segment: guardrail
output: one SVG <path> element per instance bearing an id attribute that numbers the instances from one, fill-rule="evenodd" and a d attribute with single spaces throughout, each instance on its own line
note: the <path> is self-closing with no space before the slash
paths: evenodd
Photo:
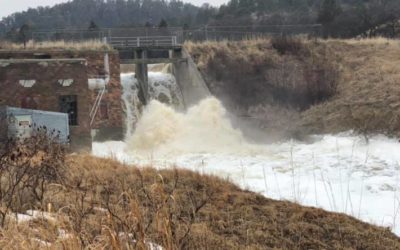
<path id="1" fill-rule="evenodd" d="M 124 28 L 110 28 L 90 30 L 84 29 L 65 29 L 37 30 L 32 32 L 31 39 L 36 42 L 53 41 L 61 41 L 76 42 L 92 40 L 102 41 L 106 37 L 110 44 L 118 47 L 159 46 L 171 46 L 183 44 L 186 40 L 197 41 L 205 41 L 210 40 L 214 41 L 227 40 L 233 41 L 247 39 L 286 35 L 292 35 L 307 34 L 308 36 L 317 37 L 322 33 L 322 26 L 319 24 L 296 24 L 294 25 L 265 25 L 223 26 L 212 26 L 208 25 L 199 27 L 193 27 L 190 29 L 183 29 L 180 27 L 170 27 L 166 28 L 148 27 Z"/>
<path id="2" fill-rule="evenodd" d="M 126 48 L 149 47 L 155 47 L 172 46 L 176 46 L 178 45 L 177 38 L 176 36 L 149 36 L 143 37 L 145 36 L 141 37 L 108 37 L 107 39 L 107 43 L 116 48 Z"/>

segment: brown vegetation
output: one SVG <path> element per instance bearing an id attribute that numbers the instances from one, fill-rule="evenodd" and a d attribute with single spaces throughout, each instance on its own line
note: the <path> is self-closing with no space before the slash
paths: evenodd
<path id="1" fill-rule="evenodd" d="M 10 148 L 2 151 L 1 168 L 22 181 L 16 184 L 2 174 L 2 186 L 14 184 L 14 191 L 3 192 L 1 198 L 1 211 L 7 215 L 0 232 L 0 249 L 7 249 L 143 249 L 160 246 L 166 249 L 374 249 L 399 249 L 400 240 L 387 229 L 366 224 L 346 215 L 326 212 L 320 209 L 303 207 L 290 202 L 270 200 L 252 192 L 240 190 L 237 186 L 215 177 L 202 175 L 187 170 L 157 170 L 153 168 L 138 168 L 126 166 L 111 160 L 95 158 L 87 155 L 68 156 L 64 162 L 64 153 L 61 148 L 42 146 L 43 142 L 39 144 L 30 144 L 22 149 Z M 38 210 L 37 215 L 23 220 L 21 213 L 29 209 Z"/>
<path id="2" fill-rule="evenodd" d="M 275 133 L 285 130 L 287 136 L 315 133 L 334 133 L 352 130 L 365 134 L 378 133 L 400 136 L 400 89 L 398 85 L 400 78 L 400 41 L 382 38 L 369 39 L 329 40 L 309 40 L 297 38 L 278 37 L 271 40 L 256 40 L 237 42 L 226 42 L 190 43 L 185 45 L 195 59 L 209 86 L 212 93 L 221 98 L 231 111 L 243 113 L 259 119 L 263 127 L 275 129 Z"/>
<path id="3" fill-rule="evenodd" d="M 275 104 L 300 110 L 304 110 L 312 105 L 328 99 L 336 93 L 336 88 L 339 78 L 338 68 L 323 45 L 288 37 L 251 40 L 236 42 L 209 42 L 196 44 L 192 43 L 185 44 L 187 49 L 198 65 L 200 70 L 204 75 L 212 93 L 223 100 L 226 105 L 233 106 L 250 107 L 254 105 Z"/>
<path id="4" fill-rule="evenodd" d="M 276 50 L 281 54 L 288 54 L 286 53 L 292 54 L 296 54 L 300 52 L 303 46 L 303 43 L 301 39 L 297 37 L 285 36 L 284 35 L 280 36 L 272 37 L 270 42 L 271 42 L 272 47 Z"/>
<path id="5" fill-rule="evenodd" d="M 83 41 L 75 42 L 69 42 L 61 40 L 57 41 L 36 42 L 30 41 L 26 43 L 26 47 L 24 47 L 24 44 L 18 43 L 13 43 L 6 41 L 0 41 L 0 50 L 13 50 L 17 51 L 22 50 L 46 50 L 50 49 L 55 50 L 59 49 L 62 50 L 113 50 L 109 45 L 102 42 L 98 40 Z"/>
<path id="6" fill-rule="evenodd" d="M 353 40 L 330 40 L 325 43 L 340 59 L 340 63 L 342 71 L 342 79 L 338 86 L 338 94 L 331 100 L 323 104 L 314 106 L 302 114 L 302 118 L 299 124 L 299 129 L 312 133 L 332 133 L 344 131 L 352 129 L 364 134 L 375 133 L 384 133 L 390 135 L 400 136 L 400 90 L 399 86 L 400 78 L 400 44 L 398 40 L 381 39 Z"/>

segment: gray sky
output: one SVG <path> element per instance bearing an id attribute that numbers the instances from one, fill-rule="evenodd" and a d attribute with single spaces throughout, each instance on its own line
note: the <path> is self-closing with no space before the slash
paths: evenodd
<path id="1" fill-rule="evenodd" d="M 7 16 L 15 12 L 27 10 L 30 7 L 47 6 L 51 6 L 55 4 L 64 2 L 68 2 L 68 0 L 0 0 L 0 19 L 3 17 Z M 201 5 L 206 2 L 212 5 L 218 6 L 229 1 L 227 0 L 182 0 L 185 2 L 189 2 L 195 5 Z"/>

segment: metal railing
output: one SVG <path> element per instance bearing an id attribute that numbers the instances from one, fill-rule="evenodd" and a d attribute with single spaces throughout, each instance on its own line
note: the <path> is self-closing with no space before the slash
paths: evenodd
<path id="1" fill-rule="evenodd" d="M 231 26 L 224 25 L 218 26 L 208 26 L 208 25 L 196 28 L 188 29 L 183 31 L 183 40 L 185 41 L 189 40 L 194 41 L 220 41 L 222 40 L 235 41 L 260 38 L 282 36 L 306 35 L 310 37 L 319 37 L 322 31 L 322 26 L 319 24 L 294 24 L 292 25 L 250 25 L 237 26 L 239 25 Z"/>
<path id="2" fill-rule="evenodd" d="M 230 40 L 234 41 L 248 39 L 267 37 L 285 35 L 307 35 L 313 37 L 319 37 L 323 27 L 319 24 L 293 24 L 291 25 L 269 25 L 217 26 L 212 26 L 208 25 L 183 29 L 179 27 L 158 28 L 154 27 L 118 28 L 109 28 L 92 30 L 78 29 L 67 29 L 37 30 L 32 32 L 31 39 L 36 42 L 51 41 L 63 41 L 76 42 L 92 40 L 102 41 L 105 37 L 109 43 L 116 46 L 133 47 L 138 47 L 138 41 L 140 46 L 165 46 L 178 45 L 182 44 L 186 41 L 205 41 L 210 40 L 214 41 L 225 40 Z"/>
<path id="3" fill-rule="evenodd" d="M 155 47 L 172 46 L 176 46 L 178 45 L 177 38 L 176 36 L 145 36 L 141 37 L 108 37 L 106 42 L 115 48 L 122 48 L 120 47 L 126 48 L 149 47 Z"/>
<path id="4" fill-rule="evenodd" d="M 97 95 L 96 98 L 95 102 L 91 110 L 89 115 L 90 119 L 90 126 L 92 126 L 94 122 L 96 115 L 101 103 L 103 97 L 105 92 L 106 92 L 106 85 L 104 85 L 104 87 L 100 90 L 99 90 Z"/>
<path id="5" fill-rule="evenodd" d="M 31 37 L 32 40 L 40 42 L 41 41 L 55 41 L 60 40 L 76 42 L 80 41 L 91 40 L 101 40 L 105 37 L 109 38 L 136 37 L 169 37 L 173 36 L 176 37 L 177 43 L 183 43 L 183 29 L 179 27 L 158 28 L 150 27 L 140 27 L 136 28 L 109 28 L 93 30 L 75 29 L 64 29 L 42 30 L 37 30 L 32 32 Z"/>

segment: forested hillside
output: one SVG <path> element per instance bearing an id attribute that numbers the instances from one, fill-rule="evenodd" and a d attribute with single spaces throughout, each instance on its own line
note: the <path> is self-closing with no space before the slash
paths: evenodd
<path id="1" fill-rule="evenodd" d="M 216 17 L 212 22 L 215 24 L 233 25 L 246 24 L 270 25 L 311 24 L 322 24 L 323 28 L 323 35 L 337 37 L 351 37 L 359 35 L 371 36 L 376 35 L 397 36 L 398 22 L 400 15 L 400 1 L 396 0 L 295 0 L 231 0 L 227 5 L 221 6 Z M 385 24 L 385 29 L 379 26 Z"/>
<path id="2" fill-rule="evenodd" d="M 151 26 L 158 26 L 163 19 L 171 26 L 179 26 L 204 23 L 209 20 L 203 16 L 207 11 L 207 6 L 201 9 L 193 5 L 177 0 L 166 1 L 162 0 L 72 0 L 74 1 L 56 5 L 53 7 L 41 7 L 23 12 L 15 13 L 3 19 L 0 24 L 0 29 L 5 33 L 14 29 L 18 29 L 23 25 L 29 25 L 31 29 L 78 28 L 88 28 L 91 23 L 100 28 L 111 27 L 123 27 L 142 26 L 146 25 Z"/>
<path id="3" fill-rule="evenodd" d="M 265 0 L 231 0 L 226 4 L 217 8 L 206 4 L 200 7 L 177 0 L 73 0 L 73 1 L 48 8 L 40 7 L 8 16 L 0 22 L 0 34 L 15 33 L 22 27 L 35 30 L 42 29 L 54 29 L 99 27 L 99 28 L 114 27 L 155 26 L 161 25 L 178 26 L 188 29 L 204 25 L 217 26 L 250 26 L 322 24 L 322 35 L 334 37 L 352 37 L 360 35 L 369 36 L 379 35 L 392 36 L 397 36 L 399 25 L 398 21 L 400 16 L 400 1 L 396 0 Z"/>

